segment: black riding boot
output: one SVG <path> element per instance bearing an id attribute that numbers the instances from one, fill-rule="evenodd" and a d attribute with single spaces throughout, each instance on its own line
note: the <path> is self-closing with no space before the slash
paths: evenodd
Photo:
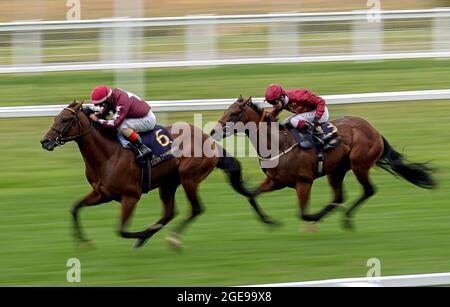
<path id="1" fill-rule="evenodd" d="M 324 139 L 325 133 L 321 125 L 320 125 L 316 127 L 315 127 L 313 132 L 314 136 L 318 138 L 320 141 L 320 142 L 324 143 Z"/>
<path id="2" fill-rule="evenodd" d="M 314 128 L 309 123 L 305 123 L 305 126 L 302 128 L 297 130 L 302 134 L 303 138 L 301 145 L 304 148 L 311 148 L 315 147 L 315 143 L 313 139 Z"/>
<path id="3" fill-rule="evenodd" d="M 133 142 L 132 143 L 137 152 L 136 159 L 139 159 L 147 156 L 151 159 L 152 150 L 143 143 L 141 138 L 140 136 Z"/>

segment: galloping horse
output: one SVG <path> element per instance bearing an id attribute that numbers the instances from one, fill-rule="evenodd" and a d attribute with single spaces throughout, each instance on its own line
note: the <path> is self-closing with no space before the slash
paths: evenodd
<path id="1" fill-rule="evenodd" d="M 356 117 L 344 117 L 331 121 L 337 128 L 342 143 L 336 148 L 324 153 L 324 160 L 323 169 L 334 192 L 334 197 L 331 203 L 319 212 L 315 214 L 308 214 L 306 210 L 313 181 L 320 176 L 318 172 L 318 161 L 316 149 L 303 150 L 298 147 L 294 138 L 286 128 L 282 127 L 274 133 L 271 126 L 267 124 L 270 120 L 265 111 L 253 103 L 251 98 L 245 99 L 241 97 L 231 105 L 224 113 L 217 126 L 210 132 L 213 137 L 225 137 L 244 129 L 248 137 L 250 132 L 243 126 L 250 123 L 254 123 L 258 131 L 256 139 L 250 138 L 261 160 L 269 160 L 276 157 L 261 157 L 258 145 L 260 138 L 267 139 L 266 144 L 271 144 L 271 138 L 278 138 L 280 147 L 275 149 L 281 153 L 278 157 L 278 164 L 272 168 L 262 168 L 267 177 L 252 195 L 256 196 L 262 193 L 289 187 L 296 189 L 300 207 L 300 213 L 303 220 L 311 222 L 317 222 L 344 202 L 343 191 L 343 181 L 347 171 L 352 170 L 363 189 L 363 195 L 345 212 L 344 227 L 352 228 L 351 220 L 354 210 L 375 193 L 375 189 L 369 179 L 369 171 L 375 164 L 395 175 L 399 175 L 408 181 L 422 188 L 430 189 L 435 187 L 435 183 L 427 166 L 421 163 L 407 163 L 405 157 L 394 150 L 383 136 L 364 119 Z M 232 129 L 228 126 L 241 122 L 243 125 L 237 125 Z M 268 148 L 269 153 L 272 148 Z"/>
<path id="2" fill-rule="evenodd" d="M 141 170 L 135 161 L 135 157 L 131 150 L 126 149 L 119 143 L 115 132 L 104 128 L 92 122 L 89 117 L 91 110 L 74 101 L 59 114 L 55 117 L 53 125 L 41 140 L 42 148 L 51 151 L 57 146 L 62 146 L 65 142 L 72 141 L 76 142 L 85 162 L 87 179 L 92 187 L 92 191 L 74 205 L 71 211 L 75 229 L 75 235 L 82 243 L 87 241 L 82 233 L 79 221 L 79 210 L 86 206 L 94 206 L 115 200 L 121 203 L 121 215 L 119 232 L 122 237 L 138 239 L 134 247 L 140 247 L 174 217 L 175 193 L 181 182 L 192 208 L 192 213 L 176 227 L 169 242 L 179 243 L 178 236 L 187 225 L 203 210 L 197 194 L 199 184 L 217 167 L 222 169 L 226 172 L 233 187 L 241 195 L 252 198 L 250 194 L 244 187 L 241 177 L 241 170 L 240 163 L 234 158 L 228 155 L 217 155 L 195 157 L 193 153 L 195 143 L 204 144 L 209 137 L 198 128 L 188 124 L 190 130 L 198 133 L 191 133 L 188 142 L 180 144 L 180 151 L 192 153 L 190 156 L 183 156 L 162 162 L 154 166 L 151 173 L 151 189 L 159 188 L 159 194 L 164 206 L 164 215 L 154 224 L 141 232 L 132 232 L 126 231 L 126 225 L 142 194 L 141 181 Z M 259 209 L 255 207 L 262 220 L 269 224 L 271 222 Z M 213 150 L 218 151 L 222 150 L 217 144 L 213 143 Z M 176 139 L 180 134 L 171 133 L 172 138 Z M 166 128 L 171 131 L 170 127 Z"/>

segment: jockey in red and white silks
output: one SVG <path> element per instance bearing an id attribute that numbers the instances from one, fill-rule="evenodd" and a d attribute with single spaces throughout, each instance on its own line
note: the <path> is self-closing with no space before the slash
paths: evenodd
<path id="1" fill-rule="evenodd" d="M 91 95 L 92 104 L 101 107 L 101 111 L 98 115 L 92 114 L 91 119 L 100 124 L 106 128 L 117 129 L 120 135 L 124 136 L 128 140 L 134 145 L 138 152 L 138 158 L 151 154 L 151 150 L 143 143 L 141 138 L 137 132 L 144 132 L 152 130 L 156 124 L 156 118 L 149 104 L 134 94 L 118 88 L 112 89 L 107 86 L 97 86 L 93 91 Z M 110 112 L 114 113 L 111 119 L 106 118 Z"/>
<path id="2" fill-rule="evenodd" d="M 311 125 L 317 128 L 319 124 L 328 122 L 329 118 L 329 113 L 326 105 L 325 100 L 306 89 L 296 89 L 284 90 L 279 84 L 273 84 L 266 89 L 265 98 L 267 102 L 273 105 L 273 109 L 270 115 L 274 119 L 283 110 L 285 109 L 295 114 L 286 119 L 286 122 L 291 124 L 295 128 L 301 130 Z"/>

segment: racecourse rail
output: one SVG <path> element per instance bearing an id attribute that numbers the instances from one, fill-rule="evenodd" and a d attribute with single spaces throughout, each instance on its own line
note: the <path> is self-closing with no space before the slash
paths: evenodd
<path id="1" fill-rule="evenodd" d="M 321 96 L 326 100 L 328 104 L 375 103 L 380 102 L 395 102 L 406 101 L 429 100 L 443 100 L 450 99 L 450 89 L 442 89 L 440 90 L 406 91 L 394 92 L 367 93 L 353 94 L 327 95 Z M 154 112 L 174 112 L 197 111 L 222 110 L 226 109 L 236 98 L 228 99 L 185 100 L 165 101 L 151 101 L 150 103 Z M 0 107 L 0 118 L 11 118 L 53 116 L 57 115 L 66 105 L 59 105 L 22 106 L 6 107 Z M 265 107 L 272 107 L 265 102 L 263 98 L 254 98 L 253 101 Z"/>
<path id="2" fill-rule="evenodd" d="M 68 21 L 41 21 L 0 23 L 0 45 L 8 49 L 9 57 L 0 57 L 0 74 L 96 70 L 109 70 L 228 65 L 249 64 L 288 63 L 429 58 L 450 58 L 450 8 L 438 8 L 424 10 L 367 10 L 344 12 L 203 16 L 166 17 L 158 18 L 122 18 Z M 248 38 L 244 41 L 233 38 L 233 47 L 221 49 L 219 45 L 229 41 L 219 41 L 225 26 L 229 30 L 235 26 L 258 39 L 252 41 Z M 406 25 L 410 20 L 421 24 L 425 32 L 419 34 L 413 31 L 414 27 Z M 155 32 L 174 31 L 182 28 L 183 34 L 159 36 Z M 267 32 L 254 32 L 255 25 L 268 26 Z M 314 32 L 311 25 L 328 27 L 320 32 Z M 88 47 L 80 45 L 67 46 L 68 42 L 84 42 Z M 58 33 L 67 33 L 66 38 L 49 38 Z M 399 23 L 398 27 L 384 27 L 383 23 Z M 47 61 L 49 50 L 57 60 Z M 90 42 L 88 33 L 95 33 L 95 40 Z M 89 58 L 76 58 L 84 53 L 90 54 Z M 140 29 L 146 29 L 147 34 L 139 34 Z M 71 38 L 72 31 L 81 37 Z M 336 24 L 346 28 L 338 31 Z M 331 38 L 340 42 L 336 47 Z M 32 54 L 24 57 L 24 50 Z M 63 53 L 72 48 L 72 54 Z M 98 51 L 87 49 L 94 46 Z M 164 41 L 177 38 L 175 42 Z M 280 48 L 280 37 L 284 37 Z M 153 44 L 147 39 L 155 39 Z M 321 34 L 334 34 L 329 37 Z M 268 47 L 257 46 L 262 43 Z M 128 45 L 134 46 L 133 51 Z"/>
<path id="3" fill-rule="evenodd" d="M 268 284 L 248 285 L 245 287 L 411 287 L 434 286 L 439 286 L 450 285 L 450 273 L 434 273 L 432 274 L 404 275 L 394 276 L 373 277 L 351 278 L 336 279 L 312 281 L 300 282 L 280 283 Z"/>

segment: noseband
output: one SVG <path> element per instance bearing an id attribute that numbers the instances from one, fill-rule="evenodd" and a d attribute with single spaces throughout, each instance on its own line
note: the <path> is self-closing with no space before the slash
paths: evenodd
<path id="1" fill-rule="evenodd" d="M 67 142 L 81 138 L 89 133 L 92 127 L 92 120 L 90 120 L 90 124 L 88 129 L 84 132 L 80 131 L 82 130 L 79 113 L 80 115 L 80 109 L 76 111 L 68 107 L 67 107 L 63 109 L 69 111 L 74 114 L 73 118 L 64 126 L 62 130 L 57 129 L 53 124 L 50 129 L 58 133 L 58 135 L 55 141 L 55 142 L 58 146 L 62 146 Z M 68 131 L 72 126 L 75 120 L 78 126 L 78 134 L 74 136 L 64 137 L 63 137 Z"/>

